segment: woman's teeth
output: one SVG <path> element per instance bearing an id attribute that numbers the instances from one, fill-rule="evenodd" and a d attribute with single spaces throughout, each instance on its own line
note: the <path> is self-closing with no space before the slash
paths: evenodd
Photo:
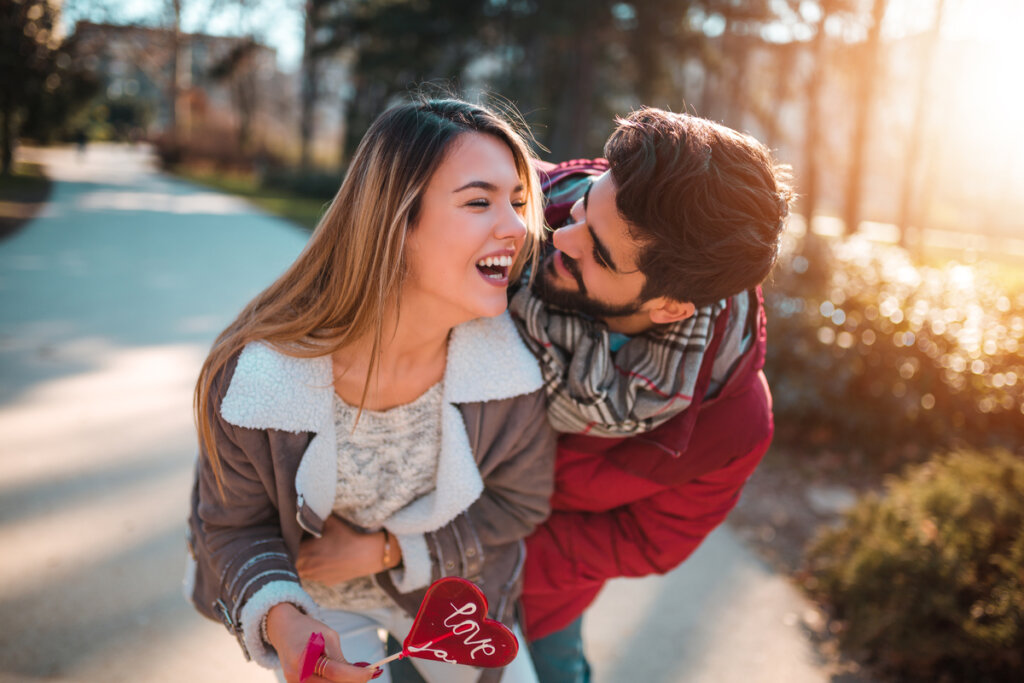
<path id="1" fill-rule="evenodd" d="M 508 277 L 509 269 L 514 261 L 512 255 L 502 255 L 500 256 L 492 256 L 481 259 L 476 263 L 476 267 L 484 277 L 498 281 L 504 280 Z"/>
<path id="2" fill-rule="evenodd" d="M 491 266 L 504 267 L 510 267 L 513 261 L 513 257 L 508 255 L 500 256 L 489 257 L 479 260 L 476 265 L 480 267 L 487 267 Z"/>

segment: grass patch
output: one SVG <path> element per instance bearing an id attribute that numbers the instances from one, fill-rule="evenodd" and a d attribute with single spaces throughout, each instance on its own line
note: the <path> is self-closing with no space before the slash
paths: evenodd
<path id="1" fill-rule="evenodd" d="M 10 236 L 39 213 L 48 198 L 52 188 L 52 184 L 41 166 L 37 164 L 19 162 L 14 164 L 11 175 L 0 177 L 0 240 Z"/>
<path id="2" fill-rule="evenodd" d="M 255 176 L 236 174 L 225 174 L 183 167 L 177 167 L 173 172 L 180 178 L 229 194 L 245 198 L 252 203 L 270 213 L 285 219 L 309 231 L 313 230 L 326 210 L 329 200 L 315 199 L 298 195 L 287 191 L 261 186 Z"/>

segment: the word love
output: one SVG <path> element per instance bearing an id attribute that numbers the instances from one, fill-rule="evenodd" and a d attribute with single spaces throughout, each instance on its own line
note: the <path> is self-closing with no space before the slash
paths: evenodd
<path id="1" fill-rule="evenodd" d="M 428 589 L 409 634 L 404 642 L 404 650 L 408 656 L 447 662 L 489 667 L 504 666 L 513 660 L 518 650 L 518 642 L 513 634 L 499 622 L 486 618 L 487 608 L 486 599 L 475 585 L 464 579 L 450 577 L 436 582 Z"/>

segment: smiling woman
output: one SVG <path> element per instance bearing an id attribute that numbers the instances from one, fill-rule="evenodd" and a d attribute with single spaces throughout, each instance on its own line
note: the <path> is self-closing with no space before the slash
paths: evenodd
<path id="1" fill-rule="evenodd" d="M 250 656 L 296 681 L 303 651 L 311 633 L 325 633 L 330 681 L 366 681 L 373 672 L 346 662 L 384 658 L 379 627 L 403 640 L 431 576 L 462 575 L 480 580 L 494 618 L 515 626 L 512 610 L 520 589 L 522 539 L 546 516 L 553 482 L 554 435 L 547 423 L 540 371 L 507 315 L 507 284 L 531 259 L 542 227 L 538 182 L 526 143 L 510 125 L 488 109 L 455 100 L 431 100 L 395 106 L 373 123 L 354 155 L 344 182 L 304 251 L 286 273 L 254 299 L 219 338 L 204 366 L 194 394 L 201 446 L 191 514 L 191 592 L 196 608 L 225 624 Z M 427 681 L 476 681 L 476 669 L 418 661 Z M 531 683 L 536 680 L 526 649 L 505 669 L 505 681 Z"/>
<path id="2" fill-rule="evenodd" d="M 409 235 L 407 247 L 409 266 L 408 282 L 402 293 L 401 307 L 427 319 L 454 325 L 475 317 L 498 315 L 506 309 L 509 274 L 526 236 L 526 227 L 523 215 L 527 204 L 525 186 L 518 176 L 512 154 L 508 146 L 493 136 L 477 133 L 466 133 L 457 141 L 431 179 L 423 195 L 415 230 Z"/>

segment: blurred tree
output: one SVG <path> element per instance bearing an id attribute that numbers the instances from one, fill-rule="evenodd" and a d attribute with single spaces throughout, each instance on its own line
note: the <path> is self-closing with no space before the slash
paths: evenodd
<path id="1" fill-rule="evenodd" d="M 44 82 L 42 88 L 35 91 L 26 102 L 26 115 L 22 121 L 21 135 L 43 143 L 73 139 L 85 132 L 79 114 L 101 89 L 98 79 L 73 59 L 77 48 L 75 37 L 73 36 L 60 44 L 53 52 L 53 69 Z"/>
<path id="2" fill-rule="evenodd" d="M 318 43 L 318 36 L 325 13 L 325 9 L 331 0 L 305 0 L 303 14 L 304 21 L 303 50 L 300 72 L 300 116 L 299 120 L 300 136 L 300 165 L 304 172 L 310 170 L 312 165 L 311 148 L 314 132 L 314 120 L 316 104 L 319 97 L 319 72 L 321 52 Z"/>
<path id="3" fill-rule="evenodd" d="M 372 119 L 394 95 L 425 81 L 444 79 L 459 89 L 463 77 L 471 84 L 490 86 L 513 102 L 528 120 L 540 145 L 548 147 L 554 159 L 593 154 L 608 133 L 611 115 L 641 104 L 682 110 L 687 100 L 687 62 L 699 63 L 705 74 L 719 75 L 713 87 L 705 87 L 707 105 L 700 114 L 726 113 L 738 122 L 749 106 L 745 75 L 747 58 L 753 46 L 763 48 L 762 27 L 778 17 L 775 0 L 567 0 L 555 4 L 527 0 L 460 0 L 442 3 L 425 0 L 319 0 L 328 6 L 317 28 L 318 44 L 309 46 L 311 54 L 344 50 L 351 54 L 353 91 L 343 98 L 350 144 L 359 139 Z"/>
<path id="4" fill-rule="evenodd" d="M 818 181 L 819 177 L 819 152 L 824 143 L 821 128 L 821 93 L 826 57 L 826 23 L 829 17 L 836 12 L 838 3 L 833 0 L 822 0 L 818 5 L 816 13 L 807 22 L 814 32 L 809 46 L 810 56 L 808 62 L 809 72 L 805 81 L 805 93 L 806 109 L 804 131 L 803 169 L 799 176 L 801 195 L 800 199 L 801 209 L 806 225 L 806 232 L 801 248 L 806 253 L 821 250 L 820 239 L 812 229 L 819 199 Z"/>
<path id="5" fill-rule="evenodd" d="M 761 126 L 764 132 L 762 141 L 770 148 L 774 149 L 787 142 L 782 113 L 786 104 L 800 100 L 799 93 L 802 85 L 797 77 L 797 68 L 800 63 L 800 59 L 806 51 L 806 45 L 798 41 L 791 40 L 770 45 L 770 58 L 772 62 L 766 76 L 750 83 L 743 93 L 745 111 Z"/>
<path id="6" fill-rule="evenodd" d="M 695 58 L 711 68 L 712 51 L 701 24 L 713 10 L 704 6 L 723 4 L 723 0 L 673 2 L 669 0 L 638 0 L 633 3 L 636 9 L 636 21 L 634 25 L 617 22 L 617 26 L 624 39 L 626 62 L 632 71 L 633 95 L 641 104 L 678 110 L 684 99 L 678 76 L 679 68 L 687 59 Z M 613 12 L 621 16 L 621 4 L 613 4 Z"/>
<path id="7" fill-rule="evenodd" d="M 889 0 L 871 0 L 871 10 L 867 28 L 867 38 L 863 44 L 861 53 L 855 61 L 855 84 L 852 103 L 854 110 L 854 126 L 850 145 L 851 157 L 844 196 L 843 221 L 844 229 L 847 234 L 855 232 L 859 224 L 864 172 L 864 161 L 867 150 L 869 121 L 879 89 L 878 84 L 882 77 L 879 57 L 881 46 L 881 28 Z"/>
<path id="8" fill-rule="evenodd" d="M 29 134 L 41 140 L 48 140 L 60 130 L 61 126 L 96 89 L 96 83 L 83 75 L 71 58 L 70 44 L 61 42 L 54 32 L 59 20 L 59 6 L 46 0 L 23 0 L 14 3 L 8 0 L 0 3 L 0 174 L 7 175 L 11 172 L 15 142 L 21 134 Z"/>
<path id="9" fill-rule="evenodd" d="M 178 145 L 178 111 L 180 103 L 182 71 L 181 67 L 182 43 L 181 22 L 182 0 L 166 0 L 166 12 L 169 22 L 167 36 L 169 47 L 169 77 L 167 81 L 167 96 L 169 101 L 167 134 L 169 138 L 169 143 L 172 148 Z"/>
<path id="10" fill-rule="evenodd" d="M 560 3 L 505 3 L 505 14 L 499 20 L 509 22 L 502 51 L 505 56 L 503 71 L 496 80 L 497 89 L 511 98 L 526 112 L 537 139 L 557 160 L 589 153 L 588 135 L 594 121 L 604 116 L 607 111 L 602 101 L 606 86 L 613 88 L 602 72 L 610 66 L 609 46 L 617 32 L 610 1 L 571 0 Z M 620 30 L 635 26 L 644 15 L 638 2 L 620 17 Z"/>
<path id="11" fill-rule="evenodd" d="M 259 45 L 252 36 L 243 39 L 210 68 L 209 75 L 213 79 L 227 84 L 231 94 L 232 103 L 238 118 L 237 144 L 239 151 L 244 153 L 250 147 L 252 119 L 259 105 L 257 67 L 255 60 Z"/>
<path id="12" fill-rule="evenodd" d="M 933 63 L 945 9 L 945 0 L 936 0 L 932 23 L 921 47 L 920 72 L 914 106 L 914 112 L 908 133 L 906 161 L 900 196 L 898 223 L 900 230 L 900 246 L 908 247 L 909 233 L 912 225 L 921 230 L 920 215 L 914 215 L 913 207 L 921 174 L 921 144 L 927 125 L 927 100 L 929 96 L 934 69 Z"/>
<path id="13" fill-rule="evenodd" d="M 575 0 L 559 3 L 508 2 L 492 2 L 500 11 L 495 21 L 502 27 L 496 53 L 501 57 L 502 69 L 494 81 L 498 90 L 517 102 L 527 115 L 539 142 L 549 149 L 554 160 L 594 154 L 609 131 L 611 115 L 638 104 L 682 109 L 684 98 L 680 76 L 685 58 L 699 55 L 706 43 L 704 35 L 689 16 L 702 3 L 690 1 L 636 0 L 629 2 Z"/>
<path id="14" fill-rule="evenodd" d="M 450 0 L 446 2 L 425 2 L 418 0 L 343 0 L 331 4 L 331 9 L 322 25 L 322 34 L 325 38 L 320 49 L 326 53 L 345 49 L 352 50 L 351 68 L 354 91 L 351 101 L 347 131 L 350 144 L 359 139 L 370 123 L 395 95 L 426 82 L 446 79 L 454 85 L 472 60 L 485 54 L 489 18 L 484 11 L 490 0 Z"/>
<path id="15" fill-rule="evenodd" d="M 764 23 L 777 19 L 779 8 L 770 0 L 709 0 L 706 4 L 709 11 L 721 17 L 723 25 L 718 58 L 714 63 L 722 74 L 719 97 L 720 111 L 717 116 L 728 125 L 742 127 L 742 120 L 750 104 L 747 88 L 746 77 L 749 70 L 749 60 L 754 47 L 765 44 L 759 34 Z"/>
<path id="16" fill-rule="evenodd" d="M 261 87 L 266 76 L 265 69 L 269 66 L 269 52 L 265 45 L 265 35 L 269 27 L 259 18 L 267 8 L 267 0 L 208 0 L 207 9 L 211 12 L 231 6 L 237 9 L 238 20 L 235 27 L 240 37 L 229 50 L 207 66 L 207 75 L 213 80 L 225 85 L 229 91 L 234 111 L 238 121 L 236 146 L 243 155 L 250 151 L 253 141 L 253 120 L 265 105 L 266 89 Z M 271 12 L 271 16 L 276 16 L 277 12 Z"/>
<path id="17" fill-rule="evenodd" d="M 11 169 L 15 142 L 18 137 L 31 100 L 37 99 L 41 90 L 54 84 L 56 69 L 55 52 L 58 43 L 52 34 L 58 19 L 58 9 L 47 0 L 24 0 L 19 3 L 7 1 L 0 4 L 0 119 L 0 173 L 8 175 Z"/>

